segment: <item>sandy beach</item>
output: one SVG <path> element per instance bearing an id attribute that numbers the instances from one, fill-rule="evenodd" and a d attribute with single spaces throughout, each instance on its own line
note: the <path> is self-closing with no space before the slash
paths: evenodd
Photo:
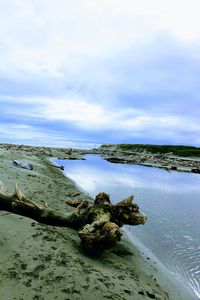
<path id="1" fill-rule="evenodd" d="M 90 300 L 97 299 L 129 300 L 151 299 L 170 300 L 192 299 L 186 289 L 177 283 L 174 278 L 169 278 L 159 267 L 157 263 L 146 257 L 124 236 L 121 242 L 111 249 L 106 251 L 98 258 L 89 257 L 83 250 L 76 230 L 43 225 L 24 217 L 2 211 L 0 212 L 1 228 L 0 251 L 0 282 L 1 300 L 23 300 L 27 299 L 40 300 L 52 299 L 67 300 L 86 299 Z M 66 212 L 71 209 L 63 201 L 69 199 L 76 193 L 75 199 L 92 199 L 78 190 L 74 182 L 64 176 L 61 170 L 55 167 L 48 161 L 48 157 L 65 157 L 69 154 L 67 149 L 45 148 L 38 148 L 9 145 L 0 145 L 0 184 L 10 191 L 14 191 L 14 186 L 17 182 L 25 196 L 32 201 L 49 207 L 59 211 Z M 33 170 L 26 170 L 14 165 L 12 160 L 19 160 L 33 165 Z M 81 155 L 81 150 L 76 152 Z"/>

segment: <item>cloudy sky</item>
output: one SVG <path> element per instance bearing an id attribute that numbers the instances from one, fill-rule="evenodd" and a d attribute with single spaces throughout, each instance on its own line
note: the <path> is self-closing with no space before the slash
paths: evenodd
<path id="1" fill-rule="evenodd" d="M 0 0 L 0 142 L 40 145 L 65 146 L 93 146 L 103 143 L 142 143 L 200 145 L 200 15 L 200 0 L 139 0 L 29 0 Z"/>

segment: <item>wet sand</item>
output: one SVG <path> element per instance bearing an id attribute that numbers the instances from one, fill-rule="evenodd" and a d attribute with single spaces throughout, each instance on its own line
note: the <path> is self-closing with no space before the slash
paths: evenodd
<path id="1" fill-rule="evenodd" d="M 102 299 L 124 300 L 139 299 L 171 299 L 175 300 L 192 299 L 182 285 L 177 287 L 176 280 L 168 278 L 160 269 L 158 265 L 141 254 L 139 249 L 131 244 L 125 235 L 120 243 L 111 249 L 106 251 L 98 258 L 89 257 L 83 250 L 76 230 L 68 228 L 60 228 L 40 224 L 30 219 L 1 211 L 0 216 L 1 225 L 0 254 L 0 282 L 1 300 L 57 299 L 61 300 Z M 22 191 L 31 201 L 46 205 L 54 209 L 67 212 L 71 209 L 63 201 L 70 198 L 72 194 L 76 194 L 75 199 L 85 199 L 89 197 L 78 190 L 74 183 L 64 176 L 62 172 L 48 161 L 46 157 L 66 157 L 68 150 L 45 148 L 40 148 L 0 145 L 0 183 L 10 191 L 14 190 L 14 184 L 18 183 Z M 33 165 L 33 171 L 17 167 L 12 162 L 16 159 Z M 75 158 L 79 157 L 82 151 L 77 151 Z"/>

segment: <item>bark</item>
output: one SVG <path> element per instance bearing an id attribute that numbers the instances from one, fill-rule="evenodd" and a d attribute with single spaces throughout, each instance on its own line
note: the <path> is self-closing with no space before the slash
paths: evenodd
<path id="1" fill-rule="evenodd" d="M 73 200 L 67 200 L 65 203 L 75 208 L 74 212 L 66 214 L 48 208 L 37 204 L 29 200 L 23 195 L 18 186 L 16 186 L 13 195 L 3 190 L 0 191 L 0 210 L 6 211 L 34 219 L 36 221 L 44 224 L 56 226 L 69 227 L 77 229 L 84 248 L 89 255 L 99 255 L 102 251 L 111 247 L 118 241 L 120 240 L 121 236 L 120 228 L 124 224 L 135 225 L 144 224 L 147 219 L 146 215 L 140 212 L 138 205 L 133 203 L 133 195 L 123 200 L 116 204 L 112 204 L 110 200 L 109 195 L 105 193 L 101 193 L 96 196 L 94 203 L 88 203 L 87 201 Z"/>
<path id="2" fill-rule="evenodd" d="M 0 210 L 9 212 L 27 217 L 32 219 L 40 223 L 56 226 L 65 227 L 78 228 L 84 224 L 84 218 L 83 214 L 78 216 L 76 213 L 72 213 L 66 214 L 54 210 L 35 203 L 27 199 L 20 190 L 18 186 L 16 185 L 14 194 L 9 193 L 5 190 L 0 190 Z"/>

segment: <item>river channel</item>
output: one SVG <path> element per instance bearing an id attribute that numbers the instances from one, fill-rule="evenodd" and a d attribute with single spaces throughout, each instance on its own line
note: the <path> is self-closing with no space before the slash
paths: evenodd
<path id="1" fill-rule="evenodd" d="M 81 161 L 77 160 L 53 160 L 60 165 L 64 165 L 66 176 L 74 180 L 79 187 L 93 197 L 98 193 L 103 191 L 109 194 L 113 203 L 130 195 L 134 195 L 135 202 L 139 205 L 141 211 L 145 212 L 148 216 L 148 222 L 143 226 L 126 227 L 126 230 L 132 235 L 139 239 L 143 245 L 151 251 L 167 269 L 182 280 L 194 292 L 194 299 L 200 299 L 200 174 L 185 173 L 173 171 L 169 172 L 163 169 L 146 167 L 142 166 L 110 163 L 103 160 L 99 155 L 86 155 L 86 160 Z"/>

